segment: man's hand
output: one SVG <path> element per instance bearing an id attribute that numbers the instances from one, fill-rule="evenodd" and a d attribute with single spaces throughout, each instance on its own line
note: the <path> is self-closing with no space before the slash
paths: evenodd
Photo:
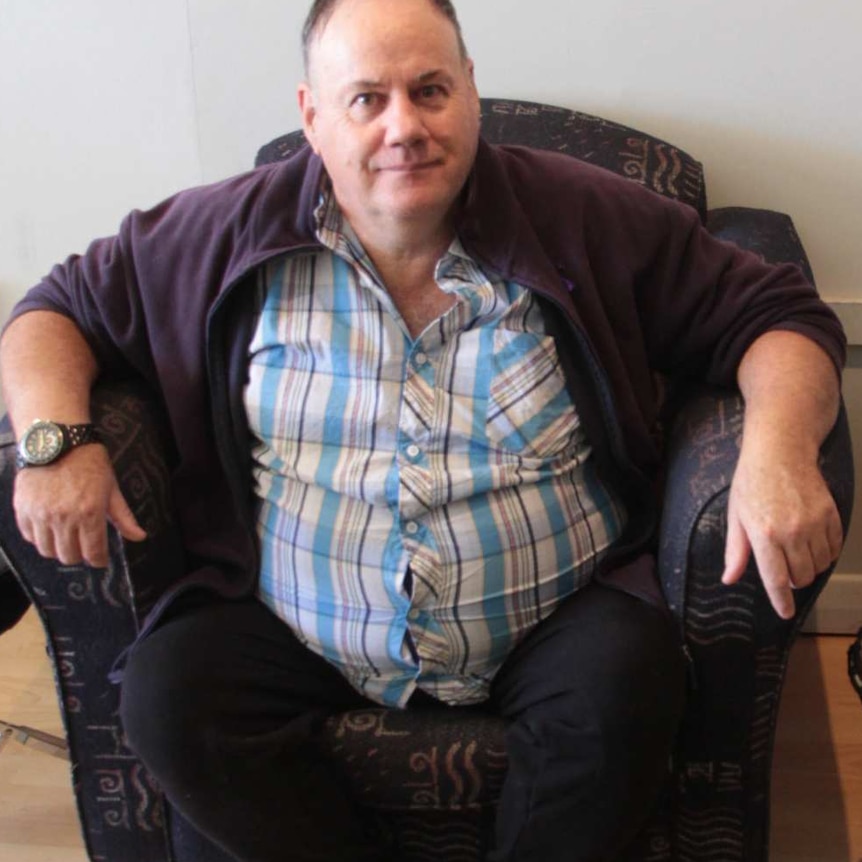
<path id="1" fill-rule="evenodd" d="M 72 451 L 53 464 L 43 467 L 33 467 L 20 470 L 15 481 L 14 504 L 18 526 L 24 538 L 31 542 L 43 556 L 71 565 L 84 561 L 95 567 L 108 566 L 107 522 L 112 523 L 126 540 L 140 541 L 146 538 L 146 532 L 140 527 L 121 493 L 104 445 L 87 444 Z"/>
<path id="2" fill-rule="evenodd" d="M 740 580 L 752 553 L 771 603 L 780 617 L 790 619 L 796 610 L 792 590 L 806 586 L 838 558 L 844 539 L 838 510 L 818 467 L 819 449 L 837 415 L 839 400 L 838 376 L 832 362 L 817 344 L 791 331 L 771 331 L 756 340 L 742 359 L 738 376 L 746 407 L 742 448 L 730 492 L 723 582 L 728 585 Z"/>
<path id="3" fill-rule="evenodd" d="M 105 447 L 99 444 L 86 444 L 73 449 L 51 465 L 21 469 L 16 478 L 13 503 L 20 532 L 42 555 L 72 566 L 84 561 L 97 568 L 108 565 L 107 523 L 112 523 L 126 540 L 141 541 L 147 536 L 136 521 L 120 491 Z M 90 391 L 99 371 L 94 355 L 75 322 L 57 312 L 31 311 L 15 319 L 6 330 L 0 343 L 0 364 L 4 394 L 11 422 L 20 435 L 37 415 L 70 424 L 90 422 Z"/>
<path id="4" fill-rule="evenodd" d="M 730 492 L 723 584 L 731 584 L 739 581 L 753 552 L 764 587 L 777 614 L 784 619 L 792 618 L 795 611 L 793 589 L 808 586 L 837 559 L 842 547 L 843 533 L 840 518 L 834 501 L 815 463 L 802 464 L 782 462 L 779 452 L 754 454 L 753 448 L 741 454 Z"/>

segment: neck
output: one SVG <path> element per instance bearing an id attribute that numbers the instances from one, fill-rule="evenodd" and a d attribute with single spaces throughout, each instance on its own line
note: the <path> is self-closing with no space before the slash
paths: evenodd
<path id="1" fill-rule="evenodd" d="M 435 267 L 451 242 L 453 232 L 448 223 L 418 232 L 404 229 L 403 223 L 393 224 L 389 230 L 368 230 L 365 224 L 350 222 L 396 307 L 411 336 L 417 338 L 431 322 L 437 319 L 455 304 L 455 298 L 441 289 L 434 280 Z"/>
<path id="2" fill-rule="evenodd" d="M 411 281 L 431 278 L 437 263 L 451 243 L 454 232 L 448 220 L 432 225 L 406 225 L 401 221 L 385 225 L 367 224 L 349 219 L 352 228 L 386 284 L 390 283 L 390 278 L 396 275 L 399 281 Z"/>

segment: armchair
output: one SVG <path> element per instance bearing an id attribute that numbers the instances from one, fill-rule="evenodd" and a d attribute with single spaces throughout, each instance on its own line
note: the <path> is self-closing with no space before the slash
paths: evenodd
<path id="1" fill-rule="evenodd" d="M 769 783 L 773 737 L 789 649 L 828 574 L 797 594 L 798 615 L 788 623 L 775 616 L 752 565 L 739 585 L 721 587 L 727 494 L 737 455 L 744 407 L 737 392 L 703 388 L 686 394 L 667 421 L 666 489 L 659 545 L 661 583 L 692 657 L 694 678 L 685 717 L 661 801 L 628 858 L 630 862 L 689 862 L 707 860 L 762 862 L 768 858 Z M 136 381 L 98 385 L 93 394 L 94 417 L 111 453 L 123 490 L 150 538 L 143 545 L 125 545 L 113 534 L 109 568 L 63 567 L 42 558 L 18 535 L 11 509 L 15 443 L 6 420 L 0 427 L 0 547 L 41 617 L 54 666 L 72 760 L 72 777 L 87 849 L 93 862 L 228 862 L 227 857 L 192 828 L 163 800 L 158 788 L 124 743 L 117 715 L 118 692 L 105 679 L 110 667 L 163 587 L 183 569 L 182 544 L 171 510 L 169 432 L 147 392 Z M 349 712 L 329 720 L 326 732 L 330 754 L 340 760 L 361 801 L 405 861 L 478 860 L 483 856 L 506 763 L 501 720 L 394 712 L 380 709 Z M 789 217 L 766 211 L 727 209 L 707 212 L 702 165 L 672 145 L 615 123 L 563 109 L 523 102 L 483 100 L 483 130 L 488 139 L 561 150 L 608 168 L 695 208 L 713 233 L 756 249 L 768 259 L 795 262 L 811 273 Z M 844 412 L 822 450 L 822 467 L 847 527 L 853 492 L 852 455 Z M 302 143 L 300 132 L 263 146 L 256 164 L 284 158 Z"/>

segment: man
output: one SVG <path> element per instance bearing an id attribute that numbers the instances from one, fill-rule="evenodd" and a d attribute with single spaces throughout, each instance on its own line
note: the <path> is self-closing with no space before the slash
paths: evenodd
<path id="1" fill-rule="evenodd" d="M 13 424 L 22 435 L 35 416 L 86 426 L 89 389 L 98 374 L 141 374 L 163 398 L 176 435 L 178 459 L 173 483 L 188 557 L 189 576 L 159 601 L 125 667 L 121 712 L 130 743 L 161 783 L 175 807 L 240 860 L 386 858 L 315 747 L 315 730 L 328 713 L 371 703 L 409 709 L 484 709 L 507 717 L 510 767 L 500 804 L 494 860 L 616 859 L 644 822 L 656 795 L 682 706 L 683 660 L 652 574 L 650 480 L 657 463 L 650 433 L 657 409 L 651 370 L 740 384 L 747 403 L 745 437 L 732 491 L 725 582 L 738 580 L 752 551 L 777 614 L 793 616 L 793 588 L 806 585 L 837 556 L 843 538 L 835 507 L 816 466 L 818 450 L 836 415 L 843 340 L 836 322 L 795 268 L 772 268 L 705 235 L 693 213 L 623 180 L 564 157 L 482 144 L 473 71 L 451 5 L 443 0 L 338 0 L 314 3 L 305 31 L 307 81 L 299 86 L 299 102 L 310 147 L 283 164 L 176 197 L 148 213 L 132 213 L 117 235 L 56 269 L 20 303 L 2 342 L 4 386 Z M 120 494 L 102 446 L 82 445 L 18 473 L 15 504 L 21 532 L 46 556 L 104 565 L 106 518 L 130 541 L 145 538 Z M 49 433 L 39 428 L 29 439 L 37 460 Z"/>

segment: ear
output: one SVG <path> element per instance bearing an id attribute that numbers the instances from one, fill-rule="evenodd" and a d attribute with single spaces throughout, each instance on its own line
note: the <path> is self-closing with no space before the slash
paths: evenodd
<path id="1" fill-rule="evenodd" d="M 310 85 L 306 82 L 301 82 L 298 87 L 297 94 L 299 107 L 302 119 L 303 130 L 308 141 L 315 153 L 319 153 L 315 129 L 316 110 L 313 93 Z"/>
<path id="2" fill-rule="evenodd" d="M 475 69 L 473 60 L 468 58 L 465 62 L 467 76 L 477 107 L 479 107 L 479 95 L 475 80 Z"/>

